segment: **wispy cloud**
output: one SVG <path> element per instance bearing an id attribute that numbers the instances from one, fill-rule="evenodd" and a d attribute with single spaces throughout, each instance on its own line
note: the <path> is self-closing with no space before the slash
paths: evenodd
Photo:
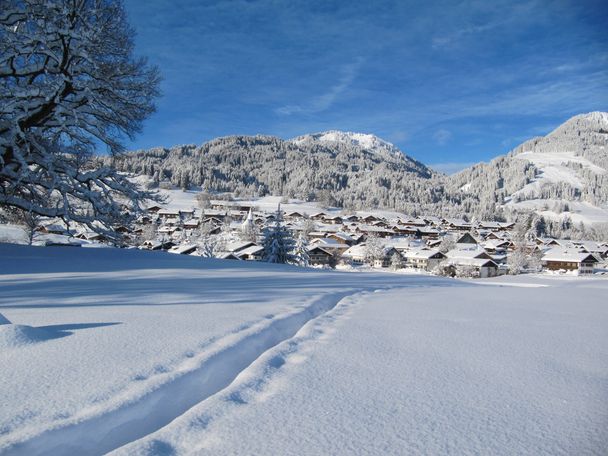
<path id="1" fill-rule="evenodd" d="M 445 129 L 439 129 L 434 133 L 433 137 L 437 144 L 441 146 L 442 146 L 448 143 L 452 137 L 452 133 L 449 131 Z"/>
<path id="2" fill-rule="evenodd" d="M 277 108 L 275 112 L 281 115 L 288 116 L 294 114 L 309 114 L 322 112 L 328 110 L 351 85 L 355 79 L 359 70 L 363 63 L 364 59 L 360 57 L 355 62 L 344 65 L 340 68 L 341 75 L 337 83 L 332 86 L 325 92 L 312 98 L 309 103 L 299 104 L 290 104 Z"/>

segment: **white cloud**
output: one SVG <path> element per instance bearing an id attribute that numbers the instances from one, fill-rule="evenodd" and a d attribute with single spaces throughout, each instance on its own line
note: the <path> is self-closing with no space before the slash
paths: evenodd
<path id="1" fill-rule="evenodd" d="M 286 105 L 275 109 L 276 114 L 287 115 L 302 113 L 308 114 L 321 112 L 330 108 L 338 99 L 340 95 L 348 89 L 356 77 L 360 68 L 363 63 L 363 59 L 359 58 L 353 63 L 342 66 L 341 70 L 342 74 L 337 83 L 329 88 L 326 92 L 320 95 L 313 97 L 309 103 L 301 105 L 297 104 L 293 105 Z"/>

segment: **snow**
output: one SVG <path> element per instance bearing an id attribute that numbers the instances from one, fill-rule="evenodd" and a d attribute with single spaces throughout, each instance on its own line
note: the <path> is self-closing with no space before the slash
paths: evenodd
<path id="1" fill-rule="evenodd" d="M 290 140 L 297 145 L 308 141 L 315 141 L 328 143 L 337 142 L 357 146 L 374 153 L 384 153 L 397 156 L 403 156 L 402 152 L 394 145 L 372 134 L 338 131 L 337 129 L 324 132 L 301 136 Z"/>
<path id="2" fill-rule="evenodd" d="M 0 245 L 0 311 L 8 321 L 0 329 L 0 454 L 187 454 L 193 454 L 524 454 L 601 454 L 607 445 L 608 309 L 605 303 L 608 281 L 600 276 L 589 279 L 534 276 L 503 277 L 470 282 L 421 275 L 333 272 L 251 262 L 225 261 L 134 250 L 54 248 Z"/>
<path id="3" fill-rule="evenodd" d="M 575 152 L 562 151 L 542 152 L 529 151 L 520 153 L 514 156 L 517 159 L 525 160 L 534 164 L 541 172 L 537 178 L 512 195 L 534 195 L 538 193 L 545 182 L 556 183 L 563 182 L 580 189 L 584 187 L 583 183 L 575 170 L 567 167 L 566 164 L 571 163 L 579 164 L 597 174 L 605 174 L 606 170 L 594 164 L 585 158 L 577 156 Z"/>
<path id="4" fill-rule="evenodd" d="M 504 287 L 497 297 L 493 286 L 419 288 L 363 293 L 343 299 L 334 309 L 302 328 L 296 335 L 263 355 L 225 390 L 195 407 L 163 429 L 116 452 L 120 454 L 145 454 L 152 449 L 163 448 L 179 454 L 189 451 L 198 454 L 276 454 L 293 455 L 342 454 L 520 454 L 541 455 L 568 454 L 601 454 L 606 447 L 608 411 L 605 407 L 607 370 L 604 360 L 608 358 L 607 310 L 603 300 L 607 282 L 585 282 L 573 289 L 561 282 L 545 288 Z M 584 303 L 571 304 L 581 292 L 588 298 Z"/>
<path id="5" fill-rule="evenodd" d="M 575 201 L 570 201 L 550 199 L 532 199 L 515 203 L 511 201 L 508 205 L 520 210 L 534 210 L 540 215 L 547 219 L 560 220 L 568 215 L 573 223 L 578 223 L 582 222 L 586 224 L 605 223 L 608 219 L 608 208 L 597 207 L 590 203 Z M 551 210 L 553 206 L 560 203 L 562 204 L 566 203 L 570 210 L 562 213 L 558 213 Z"/>

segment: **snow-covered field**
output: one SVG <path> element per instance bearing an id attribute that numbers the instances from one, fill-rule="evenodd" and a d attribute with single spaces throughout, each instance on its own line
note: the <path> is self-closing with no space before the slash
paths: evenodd
<path id="1" fill-rule="evenodd" d="M 132 250 L 35 247 L 0 245 L 0 311 L 12 324 L 0 324 L 0 454 L 150 454 L 159 455 L 178 454 L 605 454 L 608 444 L 608 286 L 607 279 L 519 277 L 470 282 L 415 275 L 321 271 L 256 263 L 213 260 Z"/>

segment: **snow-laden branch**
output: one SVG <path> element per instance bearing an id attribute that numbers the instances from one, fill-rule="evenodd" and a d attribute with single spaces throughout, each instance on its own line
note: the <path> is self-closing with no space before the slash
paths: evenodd
<path id="1" fill-rule="evenodd" d="M 142 121 L 154 111 L 153 99 L 158 95 L 159 73 L 144 60 L 133 56 L 133 31 L 127 22 L 121 1 L 101 0 L 10 0 L 4 2 L 0 16 L 0 204 L 44 215 L 87 224 L 92 229 L 108 231 L 117 224 L 124 224 L 136 214 L 145 200 L 157 198 L 152 193 L 143 191 L 112 167 L 102 167 L 92 154 L 101 143 L 108 147 L 112 155 L 122 152 L 122 139 L 140 131 Z"/>

